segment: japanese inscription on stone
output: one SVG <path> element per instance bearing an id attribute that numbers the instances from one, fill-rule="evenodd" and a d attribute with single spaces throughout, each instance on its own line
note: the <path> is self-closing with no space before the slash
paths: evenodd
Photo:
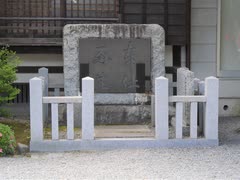
<path id="1" fill-rule="evenodd" d="M 136 80 L 136 63 L 144 63 L 146 68 L 147 75 L 150 75 L 150 56 L 151 52 L 149 39 L 88 39 L 86 40 L 80 40 L 79 46 L 80 50 L 80 62 L 85 64 L 89 64 L 89 75 L 95 79 L 95 91 L 98 93 L 135 93 L 137 85 Z"/>

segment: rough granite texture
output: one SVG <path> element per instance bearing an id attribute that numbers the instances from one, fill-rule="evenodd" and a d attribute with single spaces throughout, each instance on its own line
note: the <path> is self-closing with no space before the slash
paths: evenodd
<path id="1" fill-rule="evenodd" d="M 103 93 L 99 94 L 95 94 L 95 104 L 98 105 L 131 105 L 146 104 L 150 104 L 150 96 L 147 94 L 130 93 L 126 94 L 118 93 L 119 94 L 106 93 Z"/>
<path id="2" fill-rule="evenodd" d="M 182 96 L 190 95 L 194 95 L 194 73 L 188 69 L 186 68 L 179 68 L 177 71 L 177 95 L 184 95 Z M 190 125 L 190 103 L 185 103 L 183 109 L 183 126 L 185 126 L 185 127 Z"/>
<path id="3" fill-rule="evenodd" d="M 79 58 L 79 54 L 81 53 L 81 49 L 79 49 L 79 41 L 82 39 L 96 38 L 121 39 L 126 39 L 133 38 L 137 39 L 142 38 L 146 38 L 151 39 L 151 72 L 152 90 L 154 93 L 154 81 L 156 77 L 165 76 L 165 36 L 163 28 L 161 26 L 154 24 L 143 25 L 129 24 L 79 24 L 77 25 L 66 25 L 64 28 L 64 34 L 63 39 L 64 43 L 63 47 L 64 61 L 64 79 L 65 95 L 70 96 L 74 96 L 78 95 L 80 91 L 79 87 L 79 80 L 80 70 L 79 65 L 81 61 Z"/>

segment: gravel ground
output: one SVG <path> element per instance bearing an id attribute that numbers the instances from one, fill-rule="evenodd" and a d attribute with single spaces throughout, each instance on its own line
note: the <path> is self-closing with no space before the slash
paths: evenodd
<path id="1" fill-rule="evenodd" d="M 134 150 L 121 150 L 89 152 L 55 153 L 43 153 L 45 154 L 37 153 L 31 154 L 31 157 L 26 157 L 18 156 L 10 158 L 0 158 L 0 179 L 86 179 L 170 179 L 240 179 L 240 118 L 221 119 L 219 128 L 220 132 L 221 145 L 219 147 L 211 148 L 172 149 L 156 149 Z"/>

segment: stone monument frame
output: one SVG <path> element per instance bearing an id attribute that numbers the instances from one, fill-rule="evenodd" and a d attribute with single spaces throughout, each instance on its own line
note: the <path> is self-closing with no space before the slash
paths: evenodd
<path id="1" fill-rule="evenodd" d="M 106 39 L 150 39 L 151 43 L 151 89 L 154 94 L 155 78 L 165 75 L 165 36 L 164 29 L 160 25 L 154 24 L 90 24 L 84 24 L 70 25 L 72 24 L 64 26 L 63 44 L 64 66 L 64 80 L 65 96 L 75 96 L 80 94 L 80 62 L 79 55 L 80 51 L 79 47 L 79 43 L 81 39 L 91 39 L 89 38 Z"/>

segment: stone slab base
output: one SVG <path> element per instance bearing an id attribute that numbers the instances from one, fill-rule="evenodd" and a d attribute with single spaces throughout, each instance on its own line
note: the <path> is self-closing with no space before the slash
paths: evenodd
<path id="1" fill-rule="evenodd" d="M 142 104 L 132 105 L 134 104 L 126 105 L 119 105 L 121 104 L 113 105 L 100 105 L 96 104 L 95 107 L 95 124 L 98 125 L 136 125 L 149 124 L 151 123 L 151 119 L 152 113 L 154 113 L 155 112 L 151 110 L 151 105 Z M 12 112 L 13 115 L 18 119 L 22 119 L 29 120 L 30 114 L 29 104 L 10 104 L 10 105 L 3 106 Z M 60 125 L 66 125 L 66 105 L 64 104 L 59 104 L 59 119 Z M 76 119 L 75 120 L 75 126 L 80 128 L 81 124 L 81 112 L 78 117 L 80 118 Z M 175 113 L 175 109 L 172 107 L 170 107 L 169 114 L 169 116 L 173 116 Z M 52 122 L 51 121 L 51 109 L 49 104 L 49 116 L 48 123 Z M 79 105 L 79 109 L 81 109 L 81 105 Z"/>
<path id="2" fill-rule="evenodd" d="M 154 138 L 118 138 L 120 139 L 114 138 L 107 139 L 85 140 L 66 140 L 50 141 L 30 142 L 30 152 L 56 152 L 73 151 L 100 150 L 123 149 L 131 149 L 140 148 L 144 149 L 149 148 L 172 148 L 179 147 L 177 148 L 196 147 L 209 147 L 218 146 L 218 140 L 195 139 L 177 139 L 161 140 L 157 140 Z"/>
<path id="3" fill-rule="evenodd" d="M 95 106 L 95 124 L 98 125 L 111 124 L 109 125 L 126 124 L 130 125 L 133 124 L 150 124 L 151 120 L 151 106 L 149 105 L 102 105 L 98 105 L 100 106 Z"/>

